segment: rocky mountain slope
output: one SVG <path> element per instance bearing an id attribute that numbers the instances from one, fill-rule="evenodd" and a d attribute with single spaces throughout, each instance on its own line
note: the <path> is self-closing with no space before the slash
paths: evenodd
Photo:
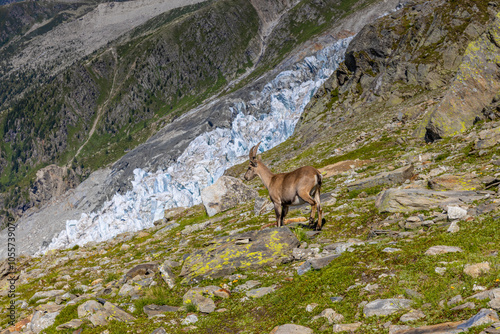
<path id="1" fill-rule="evenodd" d="M 310 99 L 290 139 L 262 153 L 262 159 L 274 171 L 287 171 L 308 163 L 320 169 L 324 177 L 322 201 L 325 220 L 323 231 L 314 231 L 304 223 L 310 208 L 303 206 L 290 211 L 286 228 L 264 228 L 276 219 L 259 179 L 243 184 L 239 179 L 247 167 L 247 162 L 229 168 L 217 182 L 202 191 L 203 205 L 166 210 L 146 231 L 122 233 L 112 240 L 16 258 L 16 298 L 9 297 L 9 262 L 3 262 L 0 306 L 6 312 L 14 299 L 16 320 L 12 328 L 6 315 L 0 324 L 7 332 L 84 333 L 285 333 L 344 332 L 367 333 L 497 333 L 500 326 L 500 271 L 499 246 L 500 169 L 497 70 L 497 36 L 500 25 L 497 3 L 462 0 L 449 2 L 411 2 L 363 27 L 345 49 L 345 59 Z M 216 99 L 172 122 L 170 126 L 200 119 L 198 133 L 224 132 L 234 119 L 226 114 L 214 130 L 211 116 L 231 105 L 245 106 L 246 97 L 271 87 L 266 84 L 290 71 L 298 56 L 308 63 L 319 37 L 301 47 L 305 56 L 291 55 L 266 77 L 228 95 L 232 100 Z M 167 128 L 109 168 L 93 173 L 84 184 L 89 198 L 104 196 L 103 188 L 116 189 L 116 179 L 124 182 L 127 166 L 161 145 L 160 137 L 168 135 Z M 98 210 L 97 204 L 69 191 L 66 206 L 88 205 L 87 210 Z M 340 35 L 342 27 L 354 26 L 360 11 L 329 31 Z M 104 234 L 103 214 L 89 220 Z M 152 177 L 152 189 L 163 183 L 163 174 Z M 201 136 L 203 145 L 215 145 L 214 136 Z M 143 159 L 157 168 L 163 159 Z M 253 78 L 251 73 L 234 86 L 244 85 Z M 247 117 L 264 117 L 248 107 Z M 40 210 L 49 220 L 51 210 Z"/>
<path id="2" fill-rule="evenodd" d="M 500 259 L 498 255 L 500 195 L 498 191 L 499 180 L 498 121 L 481 122 L 463 133 L 430 145 L 422 141 L 399 141 L 412 136 L 419 120 L 401 121 L 395 119 L 342 145 L 334 159 L 320 169 L 324 173 L 323 206 L 326 221 L 322 232 L 310 230 L 305 223 L 309 208 L 305 206 L 290 211 L 287 227 L 261 229 L 274 220 L 274 214 L 259 197 L 249 200 L 241 196 L 265 196 L 259 181 L 251 182 L 257 191 L 247 191 L 241 182 L 237 189 L 230 189 L 223 204 L 233 207 L 208 218 L 203 205 L 166 211 L 164 219 L 151 229 L 135 233 L 125 233 L 110 241 L 49 252 L 43 256 L 18 258 L 19 277 L 16 283 L 17 323 L 8 330 L 30 333 L 73 333 L 76 329 L 83 333 L 133 333 L 291 333 L 351 332 L 360 333 L 496 333 L 498 327 Z M 4 285 L 1 299 L 4 310 L 8 307 L 8 264 L 4 262 L 2 272 Z M 289 141 L 262 154 L 265 162 L 277 161 Z M 282 171 L 285 160 L 274 167 Z M 4 317 L 2 324 L 7 327 L 8 318 Z"/>

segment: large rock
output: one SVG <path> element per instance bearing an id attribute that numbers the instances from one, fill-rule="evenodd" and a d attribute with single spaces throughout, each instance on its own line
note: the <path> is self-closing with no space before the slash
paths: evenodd
<path id="1" fill-rule="evenodd" d="M 49 291 L 39 291 L 34 294 L 30 299 L 30 301 L 43 298 L 53 298 L 57 296 L 63 295 L 66 292 L 63 290 L 51 290 Z"/>
<path id="2" fill-rule="evenodd" d="M 458 326 L 458 328 L 467 331 L 469 328 L 479 326 L 486 324 L 494 323 L 499 321 L 499 319 L 498 315 L 495 310 L 487 309 L 481 309 L 477 314 L 473 316 L 462 324 Z"/>
<path id="3" fill-rule="evenodd" d="M 476 118 L 482 115 L 482 110 L 489 104 L 500 89 L 500 42 L 500 17 L 498 13 L 496 18 L 492 23 L 487 32 L 483 34 L 477 39 L 469 44 L 465 52 L 463 60 L 453 81 L 442 100 L 430 113 L 424 122 L 426 130 L 425 136 L 428 141 L 451 136 L 464 131 L 472 126 Z"/>
<path id="4" fill-rule="evenodd" d="M 484 130 L 480 131 L 478 140 L 476 140 L 475 144 L 475 148 L 478 150 L 490 148 L 500 143 L 500 127 L 496 127 L 496 128 Z"/>
<path id="5" fill-rule="evenodd" d="M 314 320 L 321 318 L 326 318 L 329 324 L 338 323 L 336 324 L 341 323 L 345 320 L 343 315 L 338 313 L 332 309 L 328 308 L 324 310 L 318 315 L 313 317 L 313 321 Z"/>
<path id="6" fill-rule="evenodd" d="M 439 246 L 433 246 L 428 249 L 425 253 L 425 255 L 437 255 L 444 254 L 452 252 L 463 252 L 463 250 L 461 248 L 453 246 L 437 245 Z"/>
<path id="7" fill-rule="evenodd" d="M 429 187 L 433 190 L 438 190 L 440 191 L 444 190 L 465 191 L 476 190 L 481 188 L 482 184 L 476 175 L 472 174 L 454 175 L 445 174 L 434 178 L 428 181 Z"/>
<path id="8" fill-rule="evenodd" d="M 390 315 L 399 311 L 410 308 L 413 301 L 408 299 L 378 299 L 369 303 L 364 306 L 363 312 L 366 317 L 374 316 L 385 316 Z"/>
<path id="9" fill-rule="evenodd" d="M 499 319 L 497 314 L 494 310 L 482 309 L 481 311 L 466 321 L 450 322 L 428 326 L 396 331 L 394 334 L 454 334 L 458 333 L 467 332 L 469 328 L 482 325 L 498 322 Z"/>
<path id="10" fill-rule="evenodd" d="M 114 304 L 106 301 L 103 305 L 95 301 L 91 300 L 79 306 L 78 311 L 78 315 L 80 318 L 84 317 L 89 319 L 94 326 L 104 326 L 108 324 L 110 320 L 116 320 L 126 322 L 134 321 L 135 318 Z"/>
<path id="11" fill-rule="evenodd" d="M 166 312 L 177 312 L 179 308 L 179 307 L 170 306 L 166 305 L 160 305 L 150 304 L 152 305 L 147 305 L 143 307 L 143 310 L 145 314 L 146 314 L 150 317 L 165 313 Z"/>
<path id="12" fill-rule="evenodd" d="M 394 334 L 454 334 L 462 332 L 462 331 L 456 328 L 464 322 L 462 320 L 457 322 L 450 322 L 434 325 L 418 327 L 418 328 L 405 329 L 397 330 L 390 333 Z"/>
<path id="13" fill-rule="evenodd" d="M 57 198 L 69 189 L 74 188 L 77 184 L 77 178 L 74 171 L 65 167 L 60 167 L 56 165 L 50 165 L 37 171 L 36 175 L 36 179 L 30 191 L 30 199 L 40 207 L 52 198 Z"/>
<path id="14" fill-rule="evenodd" d="M 411 310 L 411 311 L 401 316 L 400 319 L 401 322 L 410 322 L 418 320 L 427 316 L 420 310 Z"/>
<path id="15" fill-rule="evenodd" d="M 493 289 L 480 292 L 469 297 L 466 299 L 476 299 L 480 300 L 491 299 L 491 300 L 495 299 L 500 298 L 500 288 L 497 288 Z"/>
<path id="16" fill-rule="evenodd" d="M 142 295 L 142 290 L 141 286 L 134 284 L 134 285 L 126 283 L 120 289 L 118 293 L 119 296 L 124 297 L 129 296 L 133 298 L 134 299 Z"/>
<path id="17" fill-rule="evenodd" d="M 222 176 L 212 185 L 202 190 L 201 195 L 202 201 L 209 216 L 212 216 L 218 213 L 229 209 L 239 204 L 253 199 L 258 197 L 258 192 L 245 185 L 241 180 L 228 176 Z"/>
<path id="18" fill-rule="evenodd" d="M 172 289 L 175 285 L 175 276 L 172 271 L 171 268 L 171 263 L 172 261 L 167 260 L 162 264 L 158 267 L 158 268 L 161 274 L 161 276 L 167 285 Z"/>
<path id="19" fill-rule="evenodd" d="M 311 264 L 312 268 L 317 270 L 321 269 L 326 266 L 335 259 L 341 255 L 342 254 L 331 254 L 333 255 L 328 255 L 323 257 L 310 259 L 309 261 Z"/>
<path id="20" fill-rule="evenodd" d="M 46 328 L 54 324 L 55 320 L 55 319 L 60 312 L 47 313 L 40 311 L 36 311 L 33 316 L 31 322 L 31 331 L 37 334 L 44 330 Z"/>
<path id="21" fill-rule="evenodd" d="M 205 287 L 196 287 L 189 290 L 183 297 L 183 304 L 192 304 L 196 306 L 201 312 L 206 313 L 212 313 L 215 309 L 215 304 L 211 297 L 216 296 L 223 298 L 227 298 L 229 295 L 226 290 L 220 288 L 216 286 L 207 286 Z"/>
<path id="22" fill-rule="evenodd" d="M 333 327 L 333 333 L 342 332 L 354 332 L 363 324 L 360 322 L 356 322 L 358 323 L 340 324 L 334 324 Z"/>
<path id="23" fill-rule="evenodd" d="M 266 198 L 259 197 L 255 198 L 254 210 L 254 214 L 257 215 L 261 215 L 271 211 L 274 207 L 274 204 L 267 198 Z"/>
<path id="24" fill-rule="evenodd" d="M 129 270 L 127 272 L 124 276 L 122 283 L 124 283 L 138 275 L 145 276 L 154 275 L 159 270 L 158 265 L 158 263 L 154 262 L 150 262 L 152 263 L 146 263 L 137 265 Z"/>
<path id="25" fill-rule="evenodd" d="M 270 287 L 264 287 L 250 290 L 246 292 L 246 296 L 252 298 L 259 298 L 264 296 L 275 291 L 276 289 L 275 285 Z"/>
<path id="26" fill-rule="evenodd" d="M 94 300 L 89 300 L 78 306 L 77 311 L 79 319 L 95 313 L 100 310 L 104 309 L 103 305 L 98 302 Z"/>
<path id="27" fill-rule="evenodd" d="M 239 268 L 244 269 L 253 269 L 288 262 L 292 260 L 292 250 L 300 245 L 300 243 L 292 232 L 286 227 L 240 233 L 236 235 L 216 238 L 208 246 L 189 255 L 185 260 L 181 271 L 180 276 L 184 277 L 183 283 L 194 283 L 206 278 L 215 278 L 230 274 Z M 249 239 L 249 243 L 237 243 L 238 240 L 246 240 Z"/>
<path id="28" fill-rule="evenodd" d="M 485 198 L 486 198 L 486 195 L 475 191 L 435 191 L 423 189 L 389 189 L 380 193 L 375 203 L 380 212 L 408 212 L 420 210 L 426 210 L 440 208 L 446 208 L 450 205 L 461 205 Z"/>
<path id="29" fill-rule="evenodd" d="M 268 334 L 312 334 L 315 332 L 311 329 L 303 326 L 292 324 L 284 324 L 286 325 L 277 326 Z"/>
<path id="30" fill-rule="evenodd" d="M 490 267 L 489 262 L 484 262 L 482 263 L 473 264 L 469 265 L 466 265 L 464 269 L 464 273 L 474 278 L 476 278 L 480 276 L 480 275 L 484 273 L 488 273 L 490 271 Z"/>
<path id="31" fill-rule="evenodd" d="M 390 185 L 402 183 L 413 176 L 414 168 L 412 164 L 408 166 L 402 167 L 393 171 L 383 172 L 371 177 L 363 179 L 350 183 L 347 187 L 349 191 L 365 189 L 383 185 Z"/>
<path id="32" fill-rule="evenodd" d="M 85 323 L 82 320 L 78 319 L 74 319 L 70 321 L 65 323 L 58 326 L 57 327 L 56 329 L 60 331 L 66 329 L 76 329 Z"/>

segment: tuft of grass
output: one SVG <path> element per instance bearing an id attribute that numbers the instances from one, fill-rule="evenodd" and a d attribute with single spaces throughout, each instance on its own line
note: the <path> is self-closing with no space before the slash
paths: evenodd
<path id="1" fill-rule="evenodd" d="M 192 303 L 187 303 L 189 304 L 185 304 L 186 310 L 189 313 L 193 313 L 198 311 L 197 307 Z"/>
<path id="2" fill-rule="evenodd" d="M 136 308 L 135 315 L 139 315 L 143 314 L 143 307 L 147 305 L 153 304 L 160 305 L 167 305 L 174 306 L 182 304 L 182 295 L 179 291 L 174 291 L 164 286 L 154 286 L 145 290 L 145 296 L 141 298 L 134 301 L 134 304 Z"/>
<path id="3" fill-rule="evenodd" d="M 364 192 L 369 196 L 378 194 L 383 188 L 383 186 L 375 186 L 369 188 L 356 190 L 350 191 L 348 194 L 348 198 L 351 199 L 358 197 L 358 195 Z"/>
<path id="4" fill-rule="evenodd" d="M 79 288 L 72 288 L 69 292 L 74 295 L 79 296 L 84 294 L 85 293 L 83 289 Z"/>
<path id="5" fill-rule="evenodd" d="M 115 280 L 117 280 L 122 276 L 119 273 L 115 272 L 110 272 L 107 276 L 104 281 L 106 283 L 108 283 Z"/>
<path id="6" fill-rule="evenodd" d="M 309 239 L 307 235 L 305 230 L 301 227 L 296 227 L 291 229 L 294 234 L 300 242 L 305 242 L 309 241 Z"/>

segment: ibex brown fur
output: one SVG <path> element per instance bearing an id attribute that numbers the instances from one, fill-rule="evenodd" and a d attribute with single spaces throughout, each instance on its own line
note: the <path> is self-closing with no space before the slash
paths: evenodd
<path id="1" fill-rule="evenodd" d="M 320 202 L 320 190 L 322 182 L 322 176 L 318 170 L 310 166 L 305 166 L 288 173 L 273 174 L 265 164 L 261 161 L 261 157 L 256 155 L 260 143 L 251 148 L 249 155 L 250 163 L 247 171 L 244 176 L 245 180 L 249 181 L 258 175 L 267 189 L 271 200 L 273 202 L 277 221 L 276 224 L 278 227 L 283 225 L 284 218 L 288 212 L 289 206 L 299 205 L 308 202 L 311 206 L 311 214 L 309 220 L 311 226 L 313 223 L 317 211 L 318 214 L 318 222 L 315 229 L 320 230 L 322 226 L 322 212 Z"/>

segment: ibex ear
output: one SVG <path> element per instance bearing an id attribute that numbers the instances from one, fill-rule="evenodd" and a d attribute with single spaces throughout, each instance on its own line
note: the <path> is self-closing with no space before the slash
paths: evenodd
<path id="1" fill-rule="evenodd" d="M 260 162 L 262 161 L 262 156 L 259 154 L 257 157 L 257 161 Z"/>

